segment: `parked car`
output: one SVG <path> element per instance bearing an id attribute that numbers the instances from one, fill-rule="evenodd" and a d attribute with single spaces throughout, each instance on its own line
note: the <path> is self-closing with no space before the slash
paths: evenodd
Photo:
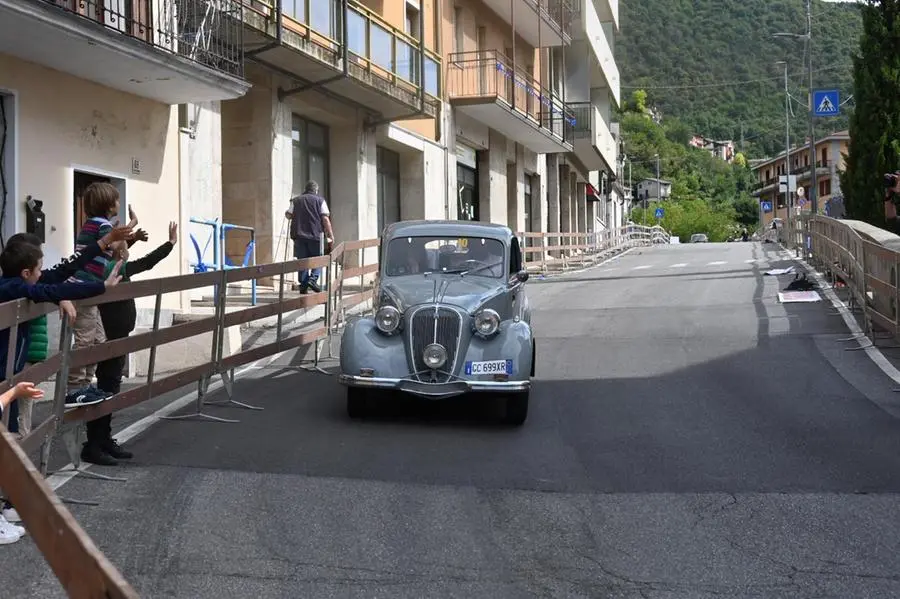
<path id="1" fill-rule="evenodd" d="M 379 249 L 380 268 L 375 287 L 373 315 L 351 321 L 342 335 L 340 382 L 347 387 L 347 410 L 350 418 L 364 417 L 374 397 L 371 390 L 392 390 L 426 399 L 443 400 L 468 393 L 496 396 L 504 401 L 504 421 L 519 426 L 527 419 L 531 378 L 534 374 L 536 349 L 525 285 L 528 278 L 518 240 L 508 227 L 486 223 L 455 221 L 406 221 L 386 227 Z"/>
<path id="2" fill-rule="evenodd" d="M 707 243 L 708 239 L 707 234 L 693 234 L 690 239 L 690 243 Z"/>

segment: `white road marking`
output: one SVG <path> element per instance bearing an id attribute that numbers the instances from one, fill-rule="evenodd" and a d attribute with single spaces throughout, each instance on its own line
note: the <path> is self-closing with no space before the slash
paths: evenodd
<path id="1" fill-rule="evenodd" d="M 760 260 L 754 259 L 748 259 L 750 260 L 745 260 L 745 263 L 748 264 L 752 264 L 757 262 Z"/>
<path id="2" fill-rule="evenodd" d="M 640 270 L 652 268 L 651 267 L 650 265 L 640 265 L 642 266 L 637 266 L 632 269 L 635 270 Z"/>
<path id="3" fill-rule="evenodd" d="M 671 268 L 683 268 L 687 266 L 689 264 L 685 263 L 677 263 L 679 264 L 674 264 L 669 267 Z"/>
<path id="4" fill-rule="evenodd" d="M 725 261 L 714 261 L 708 263 L 707 266 L 713 266 L 724 265 L 728 263 Z"/>

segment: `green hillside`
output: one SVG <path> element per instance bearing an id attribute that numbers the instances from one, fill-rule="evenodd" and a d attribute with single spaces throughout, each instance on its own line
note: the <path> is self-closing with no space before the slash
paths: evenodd
<path id="1" fill-rule="evenodd" d="M 740 142 L 743 122 L 744 150 L 751 159 L 783 150 L 784 138 L 783 66 L 773 64 L 788 58 L 791 94 L 802 103 L 793 103 L 792 137 L 805 137 L 808 129 L 805 105 L 808 89 L 804 40 L 772 38 L 774 32 L 806 33 L 805 0 L 626 0 L 620 4 L 621 34 L 616 47 L 623 83 L 623 101 L 637 88 L 646 89 L 649 105 L 657 107 L 664 117 L 673 115 L 688 124 L 697 134 Z M 816 88 L 840 88 L 842 103 L 852 92 L 852 55 L 856 52 L 862 23 L 857 5 L 850 3 L 831 3 L 813 0 L 813 57 Z M 843 116 L 818 121 L 817 136 L 847 127 L 852 102 L 842 107 Z"/>

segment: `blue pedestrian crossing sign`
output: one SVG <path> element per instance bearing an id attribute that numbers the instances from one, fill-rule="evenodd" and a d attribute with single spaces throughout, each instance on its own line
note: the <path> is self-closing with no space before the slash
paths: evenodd
<path id="1" fill-rule="evenodd" d="M 657 207 L 655 210 L 655 218 L 660 219 L 662 219 L 664 215 L 664 209 L 661 207 Z"/>
<path id="2" fill-rule="evenodd" d="M 761 201 L 761 207 L 764 213 L 768 213 L 772 211 L 772 203 L 767 201 L 763 201 L 762 203 Z"/>
<path id="3" fill-rule="evenodd" d="M 813 95 L 813 104 L 814 116 L 825 117 L 832 116 L 836 116 L 840 114 L 839 90 L 816 90 Z"/>

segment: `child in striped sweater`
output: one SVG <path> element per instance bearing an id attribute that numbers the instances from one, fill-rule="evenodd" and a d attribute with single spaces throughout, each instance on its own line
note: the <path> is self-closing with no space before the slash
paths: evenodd
<path id="1" fill-rule="evenodd" d="M 104 182 L 94 182 L 86 188 L 82 197 L 84 211 L 88 219 L 83 225 L 76 239 L 76 252 L 80 252 L 106 235 L 112 230 L 113 226 L 109 219 L 118 214 L 120 207 L 120 200 L 118 191 L 112 184 Z M 73 349 L 102 344 L 106 342 L 103 326 L 97 306 L 79 307 L 73 329 Z M 88 365 L 70 369 L 67 385 L 69 394 L 76 392 L 100 396 L 109 396 L 91 385 L 97 365 Z M 113 253 L 110 248 L 98 255 L 68 280 L 74 282 L 103 282 Z M 133 227 L 136 223 L 132 220 L 128 227 Z"/>

